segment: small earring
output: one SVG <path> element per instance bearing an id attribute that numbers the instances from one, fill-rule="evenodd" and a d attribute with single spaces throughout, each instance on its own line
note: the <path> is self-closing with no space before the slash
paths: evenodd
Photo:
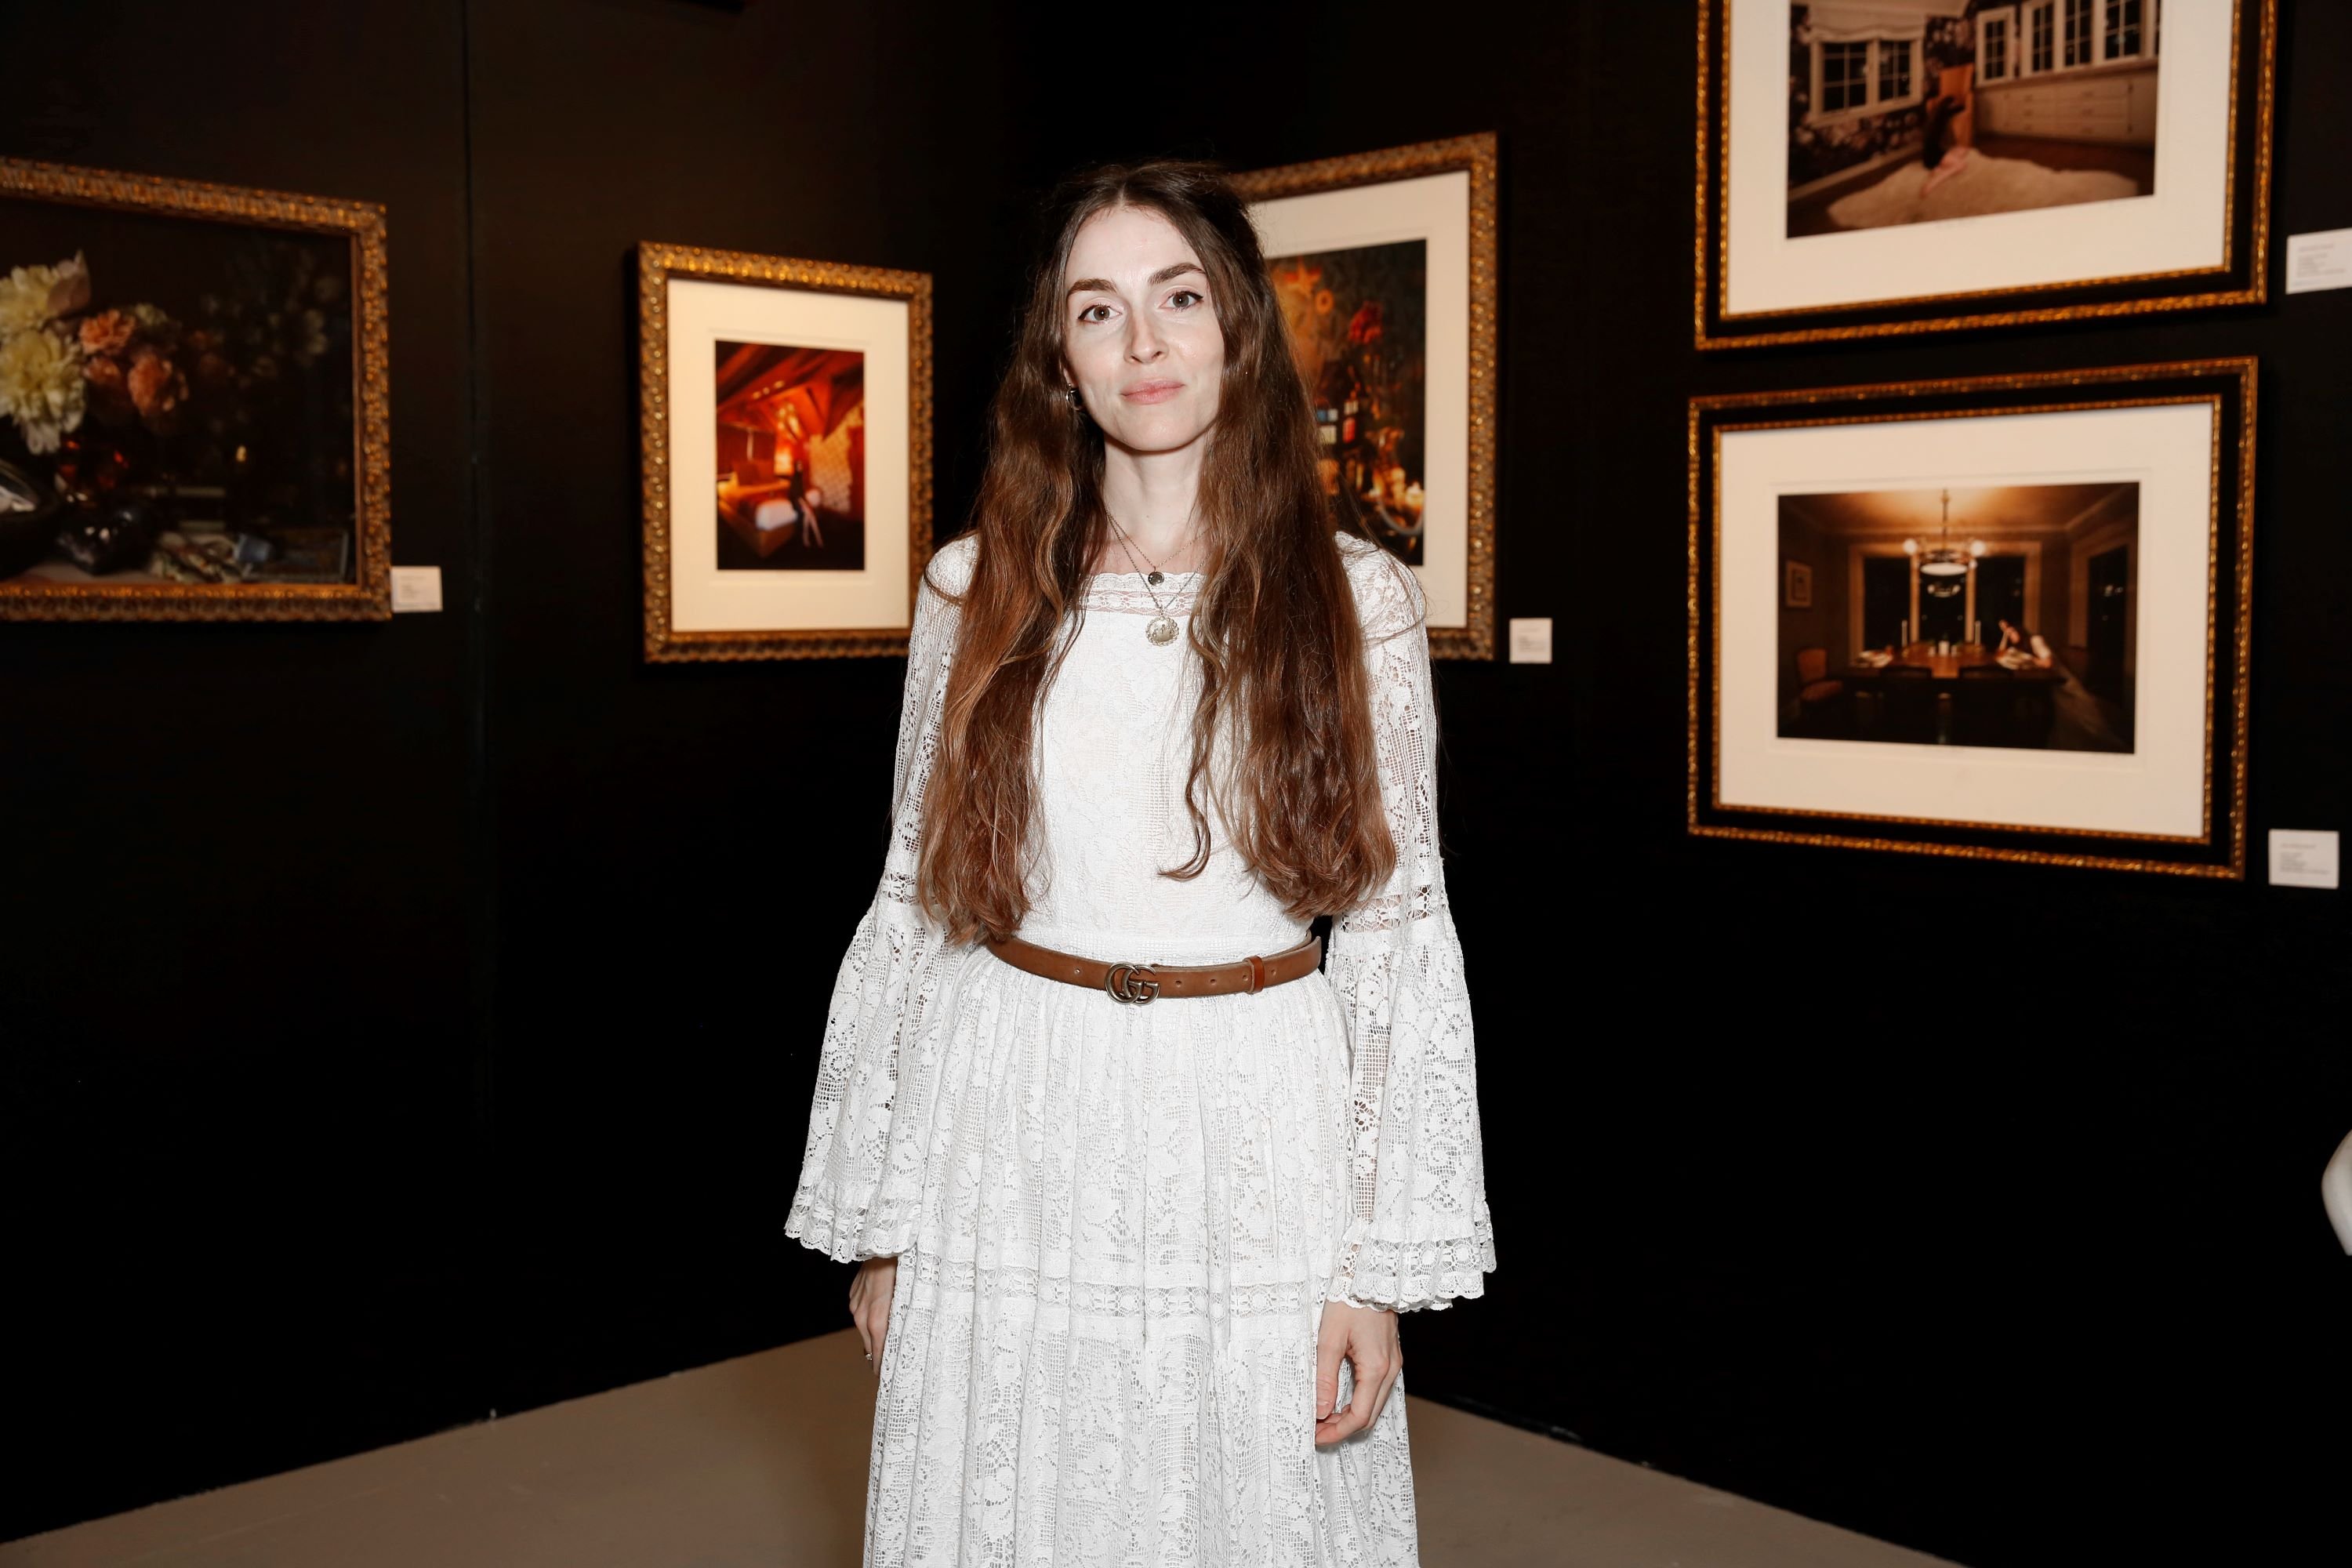
<path id="1" fill-rule="evenodd" d="M 1072 384 L 1066 384 L 1066 393 L 1069 407 L 1075 411 L 1082 409 L 1083 404 L 1078 389 Z"/>

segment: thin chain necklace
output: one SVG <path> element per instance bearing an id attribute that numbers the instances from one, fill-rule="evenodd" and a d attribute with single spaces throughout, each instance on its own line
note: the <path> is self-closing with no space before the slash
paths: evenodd
<path id="1" fill-rule="evenodd" d="M 1145 583 L 1146 590 L 1158 613 L 1146 627 L 1147 637 L 1153 645 L 1163 646 L 1174 640 L 1180 629 L 1155 592 L 1156 586 L 1164 581 L 1165 574 L 1154 563 L 1147 573 L 1137 560 L 1137 552 L 1123 527 L 1112 519 L 1113 527 L 1118 532 L 1122 549 Z"/>

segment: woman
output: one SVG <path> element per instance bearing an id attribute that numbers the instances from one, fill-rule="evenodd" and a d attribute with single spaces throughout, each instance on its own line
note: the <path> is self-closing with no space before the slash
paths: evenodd
<path id="1" fill-rule="evenodd" d="M 784 429 L 780 431 L 777 444 L 779 471 L 782 472 L 784 457 L 789 452 L 791 461 L 788 495 L 803 525 L 800 542 L 804 548 L 822 548 L 824 542 L 816 512 L 815 494 L 810 483 L 810 456 L 806 431 L 796 408 L 787 401 L 783 407 Z"/>
<path id="2" fill-rule="evenodd" d="M 2038 668 L 2050 668 L 2054 661 L 2053 651 L 2042 635 L 2005 617 L 1998 619 L 2000 637 L 1994 650 L 1995 656 L 2018 660 L 2029 659 Z"/>
<path id="3" fill-rule="evenodd" d="M 1953 133 L 1953 122 L 1967 106 L 1958 95 L 1941 95 L 1930 101 L 1925 112 L 1921 163 L 1927 173 L 1917 195 L 1922 200 L 1938 185 L 1958 173 L 1966 164 L 1972 151 L 1966 143 L 1958 143 Z"/>
<path id="4" fill-rule="evenodd" d="M 1479 1295 L 1495 1257 L 1485 1193 L 1469 1005 L 1438 856 L 1433 765 L 1437 738 L 1420 594 L 1411 574 L 1358 536 L 1333 533 L 1305 392 L 1245 206 L 1209 166 L 1159 163 L 1099 171 L 1066 190 L 992 417 L 992 449 L 971 530 L 937 552 L 917 598 L 886 872 L 845 958 L 831 1006 L 790 1235 L 858 1268 L 849 1305 L 879 1380 L 867 1498 L 866 1563 L 1188 1564 L 1418 1562 L 1396 1313 Z M 1324 971 L 1309 921 L 1336 916 Z"/>

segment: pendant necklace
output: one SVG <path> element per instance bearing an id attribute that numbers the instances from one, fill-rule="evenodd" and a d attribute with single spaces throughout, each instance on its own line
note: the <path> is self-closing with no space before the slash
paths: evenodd
<path id="1" fill-rule="evenodd" d="M 1118 531 L 1123 551 L 1144 581 L 1147 592 L 1158 613 L 1146 627 L 1147 637 L 1153 645 L 1163 646 L 1174 640 L 1179 629 L 1157 595 L 1155 587 L 1165 580 L 1165 574 L 1155 565 L 1144 572 L 1124 528 L 1112 519 L 1113 525 Z"/>

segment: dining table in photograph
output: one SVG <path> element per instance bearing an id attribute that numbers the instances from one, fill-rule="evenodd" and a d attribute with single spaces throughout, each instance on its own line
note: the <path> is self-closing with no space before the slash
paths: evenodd
<path id="1" fill-rule="evenodd" d="M 2067 678 L 2063 666 L 2003 660 L 1982 645 L 1917 642 L 1882 651 L 1885 664 L 1856 658 L 1833 673 L 1825 669 L 1804 685 L 1795 734 L 1814 738 L 1918 743 L 2042 748 L 2050 745 L 2058 690 Z"/>
<path id="2" fill-rule="evenodd" d="M 2004 665 L 1995 653 L 1979 645 L 1945 645 L 1950 651 L 1938 652 L 1937 644 L 1919 641 L 1894 654 L 1893 663 L 1885 666 L 1858 663 L 1849 666 L 1847 674 L 1856 679 L 1883 675 L 1895 668 L 1925 669 L 1937 682 L 1958 682 L 1965 671 L 1995 669 L 2021 680 L 2038 680 L 2053 684 L 2063 679 L 2063 671 L 2054 665 L 2046 668 L 2032 664 Z"/>

